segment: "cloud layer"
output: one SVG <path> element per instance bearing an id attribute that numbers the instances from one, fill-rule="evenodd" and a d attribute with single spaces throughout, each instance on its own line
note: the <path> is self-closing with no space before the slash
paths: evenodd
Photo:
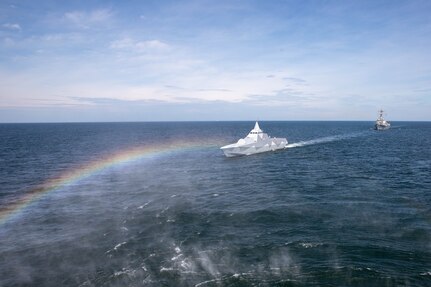
<path id="1" fill-rule="evenodd" d="M 427 13 L 431 8 L 431 4 L 426 1 L 402 1 L 397 5 L 364 1 L 359 3 L 331 2 L 305 5 L 294 2 L 255 3 L 246 1 L 198 2 L 193 1 L 156 3 L 118 4 L 106 7 L 75 3 L 57 3 L 50 9 L 44 9 L 53 3 L 41 1 L 39 6 L 32 7 L 0 5 L 0 12 L 7 16 L 0 28 L 0 97 L 1 121 L 21 121 L 16 111 L 25 111 L 27 121 L 41 121 L 41 111 L 56 108 L 62 111 L 43 121 L 63 121 L 72 117 L 80 109 L 88 115 L 86 120 L 121 120 L 128 117 L 126 109 L 146 111 L 151 110 L 152 118 L 133 116 L 133 120 L 170 120 L 245 119 L 246 115 L 259 111 L 262 119 L 292 120 L 296 119 L 373 120 L 377 109 L 384 107 L 395 120 L 430 120 L 429 111 L 431 107 L 431 58 L 429 54 L 431 23 Z M 99 115 L 105 110 L 110 110 L 112 118 Z M 200 108 L 207 109 L 206 114 L 195 113 Z M 243 110 L 237 117 L 232 110 Z"/>

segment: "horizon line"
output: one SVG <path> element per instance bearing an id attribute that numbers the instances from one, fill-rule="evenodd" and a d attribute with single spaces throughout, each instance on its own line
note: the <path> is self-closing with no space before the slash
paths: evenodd
<path id="1" fill-rule="evenodd" d="M 321 120 L 309 120 L 305 119 L 297 120 L 258 120 L 252 119 L 254 120 L 167 120 L 145 121 L 61 121 L 55 122 L 57 121 L 47 122 L 49 121 L 43 122 L 0 122 L 0 124 L 80 124 L 115 123 L 163 123 L 194 122 L 257 122 L 255 121 L 262 122 L 373 122 L 376 120 L 327 120 L 329 119 Z M 431 120 L 389 120 L 389 122 L 431 122 Z"/>

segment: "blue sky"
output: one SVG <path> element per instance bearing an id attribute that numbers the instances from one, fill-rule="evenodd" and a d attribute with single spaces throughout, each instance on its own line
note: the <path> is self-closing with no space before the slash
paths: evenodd
<path id="1" fill-rule="evenodd" d="M 379 108 L 385 108 L 388 120 L 431 120 L 431 1 L 348 1 L 146 1 L 0 1 L 0 122 L 135 121 L 222 120 L 375 120 Z"/>

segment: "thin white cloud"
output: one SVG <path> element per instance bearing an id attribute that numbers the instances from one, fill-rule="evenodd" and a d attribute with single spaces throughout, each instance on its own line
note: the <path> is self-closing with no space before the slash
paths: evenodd
<path id="1" fill-rule="evenodd" d="M 48 50 L 52 48 L 65 47 L 83 47 L 88 41 L 88 37 L 81 33 L 71 32 L 64 33 L 56 33 L 36 35 L 31 35 L 27 37 L 12 37 L 6 37 L 2 39 L 0 37 L 0 46 L 11 48 L 12 47 L 21 49 L 27 52 L 26 57 L 30 57 L 35 52 L 39 50 Z M 23 64 L 28 65 L 28 62 Z M 46 61 L 50 61 L 47 58 Z M 46 66 L 46 63 L 42 65 Z"/>
<path id="2" fill-rule="evenodd" d="M 88 28 L 93 25 L 103 23 L 111 19 L 112 15 L 111 11 L 107 9 L 97 9 L 99 10 L 87 11 L 74 11 L 65 13 L 64 16 L 65 20 L 81 28 Z"/>
<path id="3" fill-rule="evenodd" d="M 22 29 L 20 25 L 17 23 L 6 23 L 2 25 L 2 27 L 8 29 L 12 30 L 16 30 L 20 31 Z"/>
<path id="4" fill-rule="evenodd" d="M 110 48 L 114 49 L 123 50 L 131 50 L 136 52 L 155 51 L 163 51 L 169 49 L 169 45 L 157 39 L 145 41 L 137 41 L 127 37 L 122 39 L 114 41 L 110 44 Z"/>
<path id="5" fill-rule="evenodd" d="M 15 41 L 13 39 L 6 37 L 8 38 L 4 38 L 2 41 L 2 44 L 6 47 L 11 47 L 15 45 Z"/>
<path id="6" fill-rule="evenodd" d="M 154 49 L 161 50 L 166 49 L 170 46 L 165 43 L 161 41 L 157 40 L 148 40 L 150 41 L 145 41 L 136 43 L 136 47 L 142 49 Z"/>

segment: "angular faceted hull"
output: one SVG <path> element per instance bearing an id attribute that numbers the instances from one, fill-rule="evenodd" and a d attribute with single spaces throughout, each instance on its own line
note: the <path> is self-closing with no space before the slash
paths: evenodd
<path id="1" fill-rule="evenodd" d="M 226 157 L 231 157 L 247 155 L 283 149 L 285 148 L 288 142 L 285 138 L 272 138 L 267 141 L 261 141 L 249 144 L 242 145 L 238 144 L 233 144 L 222 147 L 221 148 L 224 153 Z"/>

